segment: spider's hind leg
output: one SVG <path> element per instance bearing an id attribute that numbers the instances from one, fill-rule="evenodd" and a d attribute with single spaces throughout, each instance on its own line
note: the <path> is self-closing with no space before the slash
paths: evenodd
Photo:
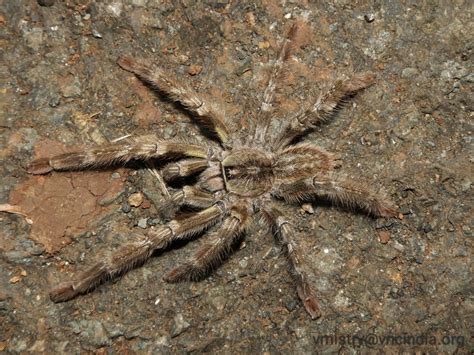
<path id="1" fill-rule="evenodd" d="M 306 264 L 303 251 L 297 244 L 294 238 L 296 233 L 291 223 L 274 207 L 272 207 L 264 210 L 264 215 L 268 221 L 276 235 L 280 237 L 281 241 L 286 249 L 289 267 L 289 271 L 295 281 L 298 295 L 302 302 L 306 310 L 310 315 L 312 319 L 318 319 L 321 315 L 320 308 L 311 284 L 309 283 L 308 274 L 305 269 Z"/>
<path id="2" fill-rule="evenodd" d="M 323 198 L 343 207 L 355 208 L 366 212 L 376 217 L 398 217 L 397 207 L 381 194 L 376 192 L 362 184 L 356 182 L 326 174 L 321 174 L 313 177 L 287 183 L 283 183 L 273 191 L 274 195 L 283 198 L 289 202 L 295 202 L 305 200 L 310 200 L 316 198 Z"/>

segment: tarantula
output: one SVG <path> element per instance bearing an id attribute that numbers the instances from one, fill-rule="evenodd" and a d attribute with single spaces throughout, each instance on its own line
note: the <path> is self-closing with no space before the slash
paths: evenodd
<path id="1" fill-rule="evenodd" d="M 184 218 L 176 217 L 163 226 L 151 229 L 141 240 L 130 243 L 101 260 L 72 281 L 61 283 L 49 293 L 53 302 L 67 301 L 94 288 L 107 279 L 114 278 L 143 263 L 156 251 L 164 249 L 176 240 L 187 240 L 218 224 L 207 241 L 188 262 L 171 270 L 164 278 L 168 282 L 200 279 L 217 266 L 248 229 L 255 217 L 264 219 L 285 248 L 291 273 L 296 285 L 297 293 L 309 315 L 315 320 L 321 313 L 313 288 L 309 282 L 305 264 L 305 253 L 298 245 L 294 228 L 278 206 L 285 202 L 294 203 L 322 198 L 343 206 L 359 209 L 377 217 L 397 216 L 395 205 L 367 187 L 366 183 L 360 184 L 334 175 L 336 160 L 332 154 L 310 143 L 301 143 L 301 138 L 318 124 L 329 120 L 345 100 L 374 83 L 374 75 L 370 73 L 355 74 L 348 79 L 338 80 L 300 111 L 280 121 L 280 129 L 269 129 L 271 121 L 275 119 L 274 108 L 276 86 L 292 54 L 299 25 L 294 23 L 284 38 L 266 88 L 263 93 L 261 106 L 247 135 L 237 134 L 236 123 L 222 113 L 219 108 L 160 68 L 126 56 L 119 58 L 118 65 L 172 100 L 189 112 L 202 125 L 212 132 L 219 145 L 209 146 L 176 140 L 162 140 L 153 136 L 146 136 L 90 148 L 80 152 L 68 153 L 33 161 L 28 169 L 31 174 L 43 174 L 53 171 L 93 168 L 139 160 L 159 159 L 167 162 L 162 171 L 163 178 L 168 181 L 195 176 L 195 186 L 185 186 L 170 197 L 170 203 L 178 207 L 190 206 L 198 210 Z"/>

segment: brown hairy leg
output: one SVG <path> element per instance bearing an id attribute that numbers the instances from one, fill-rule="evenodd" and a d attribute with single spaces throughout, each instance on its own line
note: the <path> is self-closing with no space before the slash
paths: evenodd
<path id="1" fill-rule="evenodd" d="M 82 151 L 62 154 L 48 158 L 41 158 L 33 161 L 28 168 L 28 172 L 32 174 L 45 174 L 52 171 L 72 170 L 96 167 L 101 167 L 116 164 L 123 164 L 133 159 L 144 160 L 155 158 L 193 157 L 202 158 L 207 158 L 207 148 L 199 145 L 182 142 L 165 141 L 149 136 L 144 136 L 129 140 L 125 140 L 115 143 L 87 148 Z"/>
<path id="2" fill-rule="evenodd" d="M 187 177 L 204 170 L 208 167 L 208 161 L 205 159 L 182 159 L 184 160 L 169 163 L 163 168 L 162 173 L 164 180 L 168 182 L 181 178 Z"/>
<path id="3" fill-rule="evenodd" d="M 291 27 L 281 45 L 278 56 L 273 65 L 272 71 L 266 88 L 264 92 L 259 112 L 255 124 L 256 125 L 254 139 L 257 141 L 264 142 L 266 134 L 271 118 L 271 114 L 273 110 L 273 104 L 279 76 L 282 74 L 285 63 L 289 58 L 294 49 L 294 41 L 297 35 L 299 28 L 298 21 L 291 26 Z"/>
<path id="4" fill-rule="evenodd" d="M 165 281 L 170 282 L 176 282 L 186 280 L 197 280 L 203 277 L 211 270 L 220 264 L 222 260 L 229 252 L 232 246 L 247 228 L 250 222 L 250 218 L 248 208 L 244 203 L 240 205 L 234 205 L 230 210 L 229 216 L 225 219 L 220 227 L 210 236 L 210 240 L 204 244 L 190 260 L 184 264 L 173 269 L 164 277 Z"/>
<path id="5" fill-rule="evenodd" d="M 327 199 L 334 203 L 343 207 L 354 208 L 358 208 L 376 217 L 396 217 L 398 214 L 396 206 L 387 199 L 381 194 L 375 192 L 359 183 L 340 178 L 336 178 L 325 175 L 318 175 L 313 177 L 288 183 L 283 183 L 276 187 L 273 192 L 275 196 L 281 197 L 290 202 L 298 202 L 306 200 L 310 200 L 318 197 Z"/>
<path id="6" fill-rule="evenodd" d="M 160 206 L 156 206 L 161 218 L 168 219 L 176 213 L 181 207 L 185 206 L 195 208 L 208 208 L 216 202 L 215 194 L 204 191 L 192 186 L 184 186 L 182 189 L 174 193 L 166 199 L 164 203 Z"/>
<path id="7" fill-rule="evenodd" d="M 334 112 L 351 96 L 364 89 L 372 85 L 375 81 L 375 76 L 371 73 L 361 73 L 353 75 L 351 78 L 344 80 L 338 80 L 323 93 L 311 104 L 303 109 L 295 115 L 289 118 L 283 126 L 278 135 L 275 139 L 273 145 L 275 148 L 280 149 L 290 144 L 294 139 L 313 127 L 318 124 L 326 121 L 333 116 Z"/>
<path id="8" fill-rule="evenodd" d="M 173 100 L 179 103 L 198 118 L 201 123 L 215 132 L 222 143 L 228 142 L 230 129 L 229 125 L 224 114 L 215 105 L 211 104 L 201 95 L 200 95 L 188 86 L 180 84 L 173 74 L 164 71 L 160 68 L 154 65 L 150 65 L 141 60 L 137 60 L 127 56 L 123 56 L 116 61 L 122 68 L 137 75 L 140 79 L 149 84 Z"/>
<path id="9" fill-rule="evenodd" d="M 303 252 L 294 239 L 296 233 L 290 222 L 273 206 L 264 210 L 264 214 L 268 222 L 276 235 L 280 237 L 282 243 L 286 249 L 289 266 L 289 271 L 295 282 L 298 295 L 307 311 L 313 320 L 321 316 L 319 305 L 316 296 L 308 279 L 308 275 L 305 269 L 306 263 Z"/>
<path id="10" fill-rule="evenodd" d="M 84 294 L 93 289 L 104 281 L 118 276 L 139 265 L 143 264 L 152 254 L 156 250 L 160 250 L 166 248 L 171 242 L 189 238 L 218 222 L 227 211 L 224 203 L 219 202 L 208 208 L 189 216 L 183 220 L 173 220 L 165 226 L 159 228 L 151 232 L 141 240 L 126 245 L 110 255 L 101 258 L 101 261 L 94 265 L 86 271 L 78 276 L 76 280 L 62 283 L 60 284 L 50 292 L 50 298 L 55 302 L 62 302 L 73 298 L 80 294 Z"/>

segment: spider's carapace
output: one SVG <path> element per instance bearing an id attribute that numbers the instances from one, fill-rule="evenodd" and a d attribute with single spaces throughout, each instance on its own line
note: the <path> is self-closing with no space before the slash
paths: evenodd
<path id="1" fill-rule="evenodd" d="M 222 173 L 227 191 L 239 196 L 252 197 L 257 197 L 270 190 L 272 186 L 275 177 L 273 170 L 275 158 L 272 154 L 256 149 L 241 149 L 233 151 L 221 161 Z"/>

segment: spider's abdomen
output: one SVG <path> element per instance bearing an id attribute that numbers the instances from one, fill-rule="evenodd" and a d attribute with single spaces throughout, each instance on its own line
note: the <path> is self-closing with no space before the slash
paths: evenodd
<path id="1" fill-rule="evenodd" d="M 274 179 L 273 169 L 274 159 L 270 154 L 254 149 L 240 149 L 233 152 L 222 161 L 222 173 L 227 191 L 242 196 L 255 197 L 267 192 L 272 186 Z"/>

